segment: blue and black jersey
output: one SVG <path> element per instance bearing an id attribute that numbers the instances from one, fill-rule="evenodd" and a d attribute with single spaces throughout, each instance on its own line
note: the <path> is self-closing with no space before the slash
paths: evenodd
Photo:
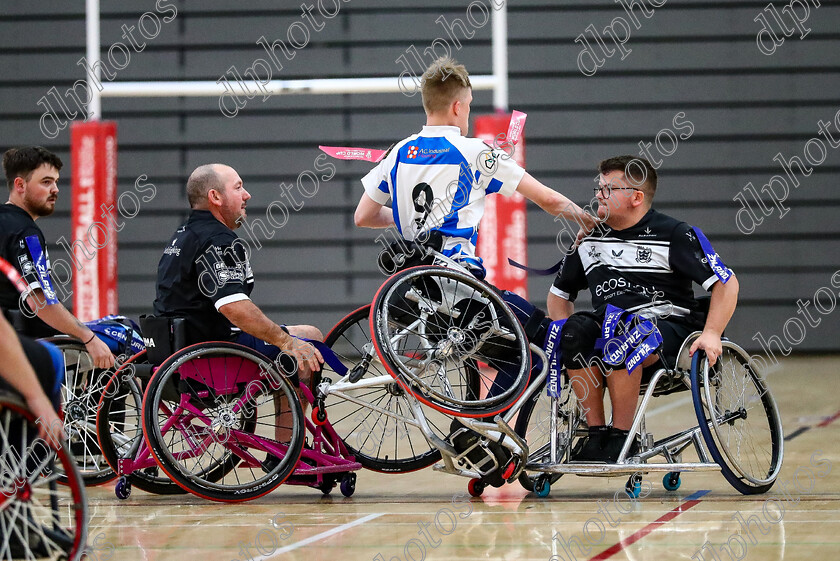
<path id="1" fill-rule="evenodd" d="M 51 265 L 43 234 L 31 216 L 23 209 L 15 205 L 8 203 L 0 206 L 0 256 L 11 264 L 25 280 L 28 286 L 24 298 L 33 290 L 42 288 L 42 278 L 46 279 L 46 284 L 50 285 Z M 18 330 L 32 337 L 44 337 L 59 333 L 35 316 L 25 303 L 17 289 L 4 275 L 0 275 L 0 307 L 10 321 L 12 312 L 24 312 L 18 315 L 18 321 L 14 323 Z M 52 286 L 47 286 L 46 291 L 52 300 L 56 299 Z"/>

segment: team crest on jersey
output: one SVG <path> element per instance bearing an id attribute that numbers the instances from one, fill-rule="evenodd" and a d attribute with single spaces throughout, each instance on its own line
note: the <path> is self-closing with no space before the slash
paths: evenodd
<path id="1" fill-rule="evenodd" d="M 418 152 L 418 148 L 415 146 L 410 146 L 408 150 L 408 152 L 407 156 L 409 159 L 413 159 L 417 157 Z"/>
<path id="2" fill-rule="evenodd" d="M 21 270 L 24 277 L 31 274 L 35 272 L 34 264 L 29 260 L 28 256 L 23 255 L 18 257 L 19 262 L 21 266 Z"/>
<path id="3" fill-rule="evenodd" d="M 483 166 L 488 172 L 492 172 L 496 166 L 498 156 L 491 150 L 488 150 L 481 153 L 482 162 Z"/>
<path id="4" fill-rule="evenodd" d="M 652 258 L 652 249 L 645 247 L 638 247 L 636 257 L 636 262 L 641 263 L 647 263 L 651 262 Z"/>

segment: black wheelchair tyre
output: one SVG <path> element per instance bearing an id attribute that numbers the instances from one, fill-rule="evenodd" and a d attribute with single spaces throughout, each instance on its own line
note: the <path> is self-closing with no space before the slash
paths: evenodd
<path id="1" fill-rule="evenodd" d="M 68 439 L 66 443 L 74 458 L 86 486 L 98 486 L 113 480 L 116 476 L 105 459 L 98 445 L 96 426 L 97 407 L 104 387 L 111 375 L 112 370 L 95 368 L 92 360 L 83 343 L 75 338 L 64 336 L 55 336 L 43 340 L 57 346 L 61 351 L 65 361 L 65 379 L 62 385 L 62 406 L 64 410 L 64 426 Z"/>
<path id="2" fill-rule="evenodd" d="M 529 454 L 528 462 L 539 463 L 548 463 L 550 459 L 550 426 L 548 417 L 551 413 L 551 400 L 546 391 L 547 379 L 534 392 L 529 399 L 524 402 L 518 413 L 514 427 L 515 432 L 528 442 Z M 580 417 L 579 405 L 574 394 L 571 390 L 567 380 L 563 383 L 565 379 L 565 370 L 561 375 L 560 415 L 558 415 L 558 429 L 568 429 L 569 419 L 575 427 L 575 433 L 579 433 L 582 426 L 585 434 L 585 422 Z M 554 484 L 564 474 L 556 473 L 532 473 L 524 470 L 519 476 L 519 482 L 522 487 L 531 492 L 536 492 L 537 479 L 541 476 L 546 476 L 549 484 Z M 563 461 L 569 445 L 558 448 L 558 461 Z M 572 449 L 581 442 L 581 437 L 573 438 L 571 444 Z M 577 410 L 576 414 L 569 416 L 569 412 L 573 407 Z"/>
<path id="3" fill-rule="evenodd" d="M 104 389 L 97 416 L 97 434 L 100 449 L 111 468 L 118 473 L 120 459 L 132 457 L 145 442 L 142 433 L 142 415 L 143 385 L 141 379 L 133 373 L 133 365 L 144 362 L 146 352 L 142 351 L 133 357 L 112 375 Z M 156 466 L 136 471 L 127 475 L 131 485 L 149 493 L 161 495 L 185 494 L 187 491 L 172 481 Z M 121 444 L 117 444 L 116 440 L 120 440 Z"/>
<path id="4" fill-rule="evenodd" d="M 725 478 L 741 494 L 759 494 L 768 491 L 772 487 L 781 468 L 783 453 L 783 431 L 776 403 L 760 374 L 756 372 L 750 363 L 749 355 L 738 346 L 728 341 L 723 341 L 723 352 L 714 367 L 708 367 L 708 360 L 702 351 L 698 351 L 692 359 L 690 378 L 692 398 L 700 429 L 712 458 L 718 463 Z M 740 386 L 740 396 L 733 401 L 730 394 L 723 389 L 728 379 L 745 381 Z M 741 428 L 747 430 L 758 425 L 761 433 L 745 446 L 741 446 L 743 437 L 739 438 Z M 763 444 L 769 449 L 760 456 L 770 458 L 766 464 L 760 459 L 741 458 L 741 454 L 753 453 Z M 751 399 L 746 399 L 743 394 L 754 390 L 756 395 Z M 742 423 L 749 417 L 753 418 L 750 423 Z M 734 438 L 738 439 L 737 448 L 732 441 Z"/>
<path id="5" fill-rule="evenodd" d="M 403 473 L 425 468 L 440 460 L 440 452 L 429 444 L 418 430 L 394 418 L 357 403 L 337 397 L 328 397 L 325 406 L 328 418 L 333 428 L 359 463 L 368 469 L 388 473 Z M 350 371 L 361 364 L 366 352 L 365 346 L 371 349 L 370 327 L 369 317 L 371 306 L 367 305 L 351 313 L 340 321 L 326 336 L 325 343 Z M 411 417 L 408 400 L 412 398 L 399 389 L 395 380 L 391 385 L 366 388 L 359 391 L 359 399 L 391 412 Z M 388 375 L 375 353 L 370 349 L 373 358 L 365 367 L 361 380 Z M 429 419 L 430 425 L 445 436 L 448 423 Z M 378 442 L 374 434 L 381 426 L 381 437 Z"/>

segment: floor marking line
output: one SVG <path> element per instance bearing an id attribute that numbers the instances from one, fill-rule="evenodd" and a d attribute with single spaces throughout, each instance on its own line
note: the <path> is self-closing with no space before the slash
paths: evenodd
<path id="1" fill-rule="evenodd" d="M 601 561 L 610 558 L 630 545 L 640 540 L 660 526 L 675 518 L 682 513 L 702 502 L 701 497 L 709 493 L 711 490 L 702 490 L 686 497 L 685 501 L 670 511 L 651 523 L 597 555 L 589 559 L 589 561 Z"/>
<path id="2" fill-rule="evenodd" d="M 793 439 L 797 437 L 806 432 L 812 428 L 811 426 L 802 426 L 791 433 L 784 438 L 784 441 L 788 441 Z"/>
<path id="3" fill-rule="evenodd" d="M 830 417 L 831 418 L 826 419 L 817 425 L 818 427 L 822 428 L 827 426 L 833 422 L 838 418 L 840 417 L 840 410 Z"/>
<path id="4" fill-rule="evenodd" d="M 342 532 L 346 530 L 365 523 L 369 521 L 382 516 L 387 513 L 372 513 L 354 521 L 334 528 L 302 540 L 279 549 L 267 556 L 253 557 L 254 561 L 265 561 L 269 559 L 273 559 L 282 554 Z"/>

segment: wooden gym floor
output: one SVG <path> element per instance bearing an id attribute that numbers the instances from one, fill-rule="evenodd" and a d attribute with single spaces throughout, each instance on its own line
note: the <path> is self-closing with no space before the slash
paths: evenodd
<path id="1" fill-rule="evenodd" d="M 467 479 L 427 470 L 398 476 L 359 471 L 356 494 L 346 499 L 335 489 L 328 498 L 312 488 L 283 486 L 264 498 L 241 504 L 220 504 L 189 496 L 161 497 L 135 490 L 127 502 L 115 499 L 112 485 L 89 489 L 91 560 L 199 561 L 285 559 L 311 561 L 373 560 L 377 561 L 502 559 L 555 561 L 601 559 L 630 560 L 717 559 L 780 560 L 833 560 L 840 557 L 840 402 L 840 357 L 787 358 L 767 377 L 782 416 L 786 439 L 784 465 L 775 486 L 766 495 L 741 496 L 717 473 L 684 473 L 680 490 L 668 493 L 655 473 L 647 477 L 641 494 L 650 494 L 633 502 L 620 493 L 626 478 L 584 478 L 566 475 L 554 484 L 549 498 L 538 499 L 515 484 L 498 489 L 488 488 L 480 499 L 466 495 Z M 693 412 L 686 393 L 656 399 L 647 425 L 658 436 Z"/>

